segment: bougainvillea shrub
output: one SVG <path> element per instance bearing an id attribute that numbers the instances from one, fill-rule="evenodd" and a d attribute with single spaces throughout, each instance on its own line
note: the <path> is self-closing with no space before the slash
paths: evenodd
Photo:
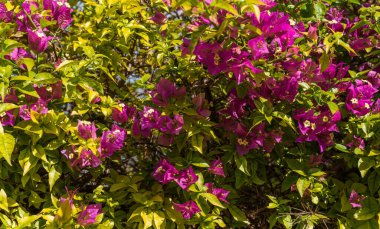
<path id="1" fill-rule="evenodd" d="M 1 228 L 313 228 L 380 228 L 380 214 L 380 5 L 375 1 L 343 0 L 339 1 L 283 0 L 244 0 L 238 1 L 216 0 L 0 0 L 0 214 Z"/>

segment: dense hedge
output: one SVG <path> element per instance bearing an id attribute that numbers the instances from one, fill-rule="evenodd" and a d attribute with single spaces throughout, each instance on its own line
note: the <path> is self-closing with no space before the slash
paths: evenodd
<path id="1" fill-rule="evenodd" d="M 0 0 L 0 212 L 1 228 L 252 228 L 380 228 L 380 214 L 380 64 L 380 7 L 377 1 L 343 0 L 240 0 L 155 0 Z"/>

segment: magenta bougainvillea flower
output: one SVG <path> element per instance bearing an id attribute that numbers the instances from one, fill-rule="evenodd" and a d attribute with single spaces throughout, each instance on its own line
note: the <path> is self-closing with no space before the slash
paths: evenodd
<path id="1" fill-rule="evenodd" d="M 17 103 L 19 101 L 17 95 L 17 94 L 15 89 L 11 89 L 9 93 L 5 96 L 4 101 L 4 102 L 9 103 Z"/>
<path id="2" fill-rule="evenodd" d="M 19 107 L 19 116 L 24 120 L 30 120 L 30 112 L 28 107 L 29 106 L 25 104 Z"/>
<path id="3" fill-rule="evenodd" d="M 258 144 L 255 141 L 254 137 L 252 133 L 248 133 L 243 125 L 239 124 L 238 124 L 236 129 L 235 132 L 237 136 L 236 141 L 236 149 L 239 155 L 242 155 L 240 156 L 247 154 L 250 150 L 258 148 Z"/>
<path id="4" fill-rule="evenodd" d="M 26 65 L 21 63 L 22 59 L 27 58 L 33 58 L 33 56 L 24 49 L 22 48 L 15 48 L 10 54 L 5 56 L 6 59 L 11 59 L 9 60 L 15 61 L 18 66 L 23 69 L 26 69 Z"/>
<path id="5" fill-rule="evenodd" d="M 187 190 L 187 188 L 196 182 L 197 182 L 198 178 L 193 169 L 192 166 L 191 166 L 186 169 L 180 171 L 178 175 L 176 176 L 174 180 L 182 189 Z"/>
<path id="6" fill-rule="evenodd" d="M 37 27 L 41 24 L 39 22 L 42 17 L 43 16 L 37 13 L 36 14 L 32 13 L 33 11 L 38 9 L 38 3 L 35 1 L 24 1 L 21 5 L 22 9 L 16 16 L 16 22 L 18 25 L 18 30 L 24 32 L 26 32 L 31 29 L 36 25 Z M 31 19 L 32 21 L 29 20 Z"/>
<path id="7" fill-rule="evenodd" d="M 232 55 L 232 51 L 230 50 L 224 50 L 219 43 L 216 42 L 211 44 L 206 42 L 200 42 L 195 48 L 194 53 L 197 57 L 197 61 L 201 63 L 207 67 L 208 71 L 211 75 L 215 75 L 227 70 L 228 66 L 227 62 L 231 59 Z"/>
<path id="8" fill-rule="evenodd" d="M 87 140 L 88 139 L 93 138 L 94 140 L 97 136 L 96 133 L 97 129 L 95 125 L 95 123 L 92 123 L 87 121 L 83 121 L 79 120 L 78 122 L 77 129 L 80 137 L 81 137 Z"/>
<path id="9" fill-rule="evenodd" d="M 198 114 L 204 117 L 206 117 L 210 116 L 211 112 L 208 108 L 208 104 L 204 97 L 206 95 L 202 94 L 198 94 L 197 96 L 193 97 L 192 101 L 195 106 L 196 106 L 196 110 Z"/>
<path id="10" fill-rule="evenodd" d="M 352 141 L 353 142 L 348 143 L 347 146 L 350 147 L 358 148 L 363 149 L 365 148 L 365 143 L 363 139 L 359 137 L 355 136 L 354 137 Z"/>
<path id="11" fill-rule="evenodd" d="M 179 212 L 181 212 L 182 215 L 184 219 L 189 219 L 195 214 L 201 211 L 197 204 L 194 201 L 190 200 L 192 201 L 188 201 L 182 204 L 176 203 L 173 202 L 174 209 Z"/>
<path id="12" fill-rule="evenodd" d="M 344 10 L 340 11 L 336 8 L 331 7 L 328 11 L 326 15 L 326 19 L 330 21 L 329 25 L 328 26 L 333 30 L 336 32 L 342 32 L 344 28 L 342 23 L 341 22 L 343 18 L 343 11 Z"/>
<path id="13" fill-rule="evenodd" d="M 32 104 L 30 107 L 30 109 L 40 114 L 46 114 L 48 113 L 48 109 L 46 101 L 42 99 L 38 99 L 36 103 Z"/>
<path id="14" fill-rule="evenodd" d="M 150 107 L 144 106 L 144 107 L 143 111 L 139 112 L 140 120 L 136 117 L 134 117 L 132 129 L 132 132 L 134 136 L 138 136 L 149 137 L 152 129 L 157 128 L 158 126 L 158 122 L 160 117 L 160 113 L 155 109 Z"/>
<path id="15" fill-rule="evenodd" d="M 158 83 L 156 86 L 156 90 L 151 93 L 152 98 L 152 102 L 159 106 L 163 106 L 164 107 L 168 105 L 169 103 L 171 98 L 177 98 L 182 97 L 186 95 L 186 91 L 185 87 L 184 87 L 177 89 L 175 83 L 171 82 L 171 81 L 164 78 L 162 78 Z"/>
<path id="16" fill-rule="evenodd" d="M 158 119 L 159 121 L 160 113 L 155 109 L 150 107 L 144 106 L 144 107 L 143 111 L 138 114 L 140 114 L 141 122 L 141 129 L 146 129 L 150 130 L 157 127 Z"/>
<path id="17" fill-rule="evenodd" d="M 56 83 L 44 86 L 40 85 L 34 84 L 34 88 L 42 100 L 46 101 L 50 101 L 54 99 L 60 99 L 62 96 L 62 82 L 61 80 Z"/>
<path id="18" fill-rule="evenodd" d="M 230 66 L 228 70 L 234 73 L 234 74 L 237 84 L 241 84 L 249 75 L 249 71 L 250 72 L 255 75 L 255 74 L 259 74 L 263 72 L 261 69 L 256 68 L 252 65 L 251 61 L 247 60 L 237 60 L 239 61 L 229 63 L 229 67 Z"/>
<path id="19" fill-rule="evenodd" d="M 31 49 L 39 53 L 42 52 L 44 52 L 47 48 L 49 44 L 49 41 L 53 39 L 53 37 L 49 36 L 46 35 L 44 31 L 43 32 L 41 28 L 34 30 L 29 29 L 28 32 L 28 41 Z"/>
<path id="20" fill-rule="evenodd" d="M 160 12 L 156 12 L 154 16 L 150 18 L 152 21 L 159 25 L 165 24 L 164 23 L 167 18 L 164 14 Z"/>
<path id="21" fill-rule="evenodd" d="M 352 207 L 355 208 L 362 208 L 362 206 L 361 201 L 366 198 L 365 197 L 360 195 L 354 190 L 352 190 L 350 196 L 349 201 Z"/>
<path id="22" fill-rule="evenodd" d="M 65 29 L 71 23 L 73 19 L 72 20 L 71 14 L 73 10 L 70 7 L 69 3 L 65 0 L 44 0 L 43 2 L 43 6 L 45 10 L 50 10 L 55 21 L 56 19 L 58 25 L 61 29 Z"/>
<path id="23" fill-rule="evenodd" d="M 269 53 L 268 47 L 268 43 L 267 42 L 263 36 L 259 36 L 257 37 L 252 39 L 247 42 L 248 46 L 252 51 L 252 55 L 254 59 L 258 59 L 264 55 Z"/>
<path id="24" fill-rule="evenodd" d="M 180 115 L 174 115 L 174 118 L 170 118 L 169 116 L 162 116 L 159 118 L 158 125 L 158 129 L 162 132 L 168 134 L 174 135 L 178 135 L 182 129 L 184 124 L 184 121 L 182 116 Z"/>
<path id="25" fill-rule="evenodd" d="M 351 112 L 357 116 L 361 116 L 365 115 L 370 112 L 371 108 L 373 104 L 373 97 L 376 92 L 378 92 L 378 90 L 371 85 L 368 81 L 357 80 L 356 79 L 355 84 L 351 84 L 348 89 L 348 93 L 346 99 L 346 106 L 347 110 Z"/>
<path id="26" fill-rule="evenodd" d="M 161 1 L 169 7 L 171 6 L 171 0 L 163 0 Z"/>
<path id="27" fill-rule="evenodd" d="M 224 169 L 223 168 L 223 164 L 220 158 L 219 158 L 215 160 L 210 163 L 210 167 L 208 169 L 209 172 L 213 174 L 225 177 Z"/>
<path id="28" fill-rule="evenodd" d="M 11 22 L 13 17 L 13 13 L 12 11 L 8 11 L 4 3 L 0 2 L 0 21 L 3 21 L 7 23 Z"/>
<path id="29" fill-rule="evenodd" d="M 243 116 L 246 112 L 246 109 L 245 109 L 248 104 L 247 100 L 238 97 L 236 91 L 232 92 L 231 92 L 228 98 L 227 108 L 226 108 L 220 112 L 223 113 L 224 113 L 238 119 Z"/>
<path id="30" fill-rule="evenodd" d="M 319 144 L 321 152 L 325 151 L 327 147 L 334 145 L 333 138 L 333 132 L 340 132 L 337 126 L 337 122 L 340 121 L 341 117 L 340 110 L 333 114 L 331 112 L 328 108 L 323 108 L 319 111 L 319 115 L 315 115 L 315 110 L 313 109 L 307 111 L 303 110 L 296 111 L 294 119 L 298 121 L 298 126 L 301 133 L 301 136 L 297 138 L 297 142 L 313 141 L 317 141 Z"/>
<path id="31" fill-rule="evenodd" d="M 263 3 L 263 5 L 259 4 L 261 5 L 258 5 L 261 11 L 268 10 L 272 8 L 278 4 L 273 0 L 260 0 L 261 3 Z"/>
<path id="32" fill-rule="evenodd" d="M 82 168 L 89 167 L 93 167 L 93 168 L 97 167 L 101 164 L 101 160 L 95 155 L 93 153 L 91 150 L 83 149 L 82 150 L 80 153 L 78 158 L 76 158 L 72 164 L 72 166 L 74 166 L 78 165 Z"/>
<path id="33" fill-rule="evenodd" d="M 264 81 L 258 91 L 258 92 L 262 97 L 275 101 L 285 101 L 289 103 L 292 103 L 298 93 L 298 89 L 299 85 L 298 81 L 296 77 L 285 77 L 281 80 L 277 80 L 272 77 L 270 77 Z"/>
<path id="34" fill-rule="evenodd" d="M 289 103 L 292 103 L 298 93 L 298 90 L 299 84 L 296 77 L 285 77 L 283 80 L 277 81 L 276 85 L 273 89 L 273 97 L 280 101 L 285 101 Z"/>
<path id="35" fill-rule="evenodd" d="M 0 121 L 2 126 L 14 126 L 16 120 L 16 116 L 13 114 L 13 110 L 9 110 L 9 111 L 4 112 L 0 114 Z"/>
<path id="36" fill-rule="evenodd" d="M 180 173 L 179 172 L 167 159 L 161 159 L 156 166 L 152 175 L 157 181 L 163 184 L 166 184 L 174 180 L 175 176 L 176 176 Z"/>
<path id="37" fill-rule="evenodd" d="M 78 224 L 80 224 L 82 226 L 89 226 L 89 225 L 97 223 L 96 217 L 100 214 L 102 213 L 102 205 L 100 204 L 91 204 L 87 206 L 86 209 L 81 212 L 78 217 Z"/>
<path id="38" fill-rule="evenodd" d="M 75 146 L 73 145 L 68 146 L 66 149 L 61 150 L 61 154 L 65 156 L 68 161 L 69 159 L 70 165 L 71 166 L 73 167 L 73 163 L 77 160 L 77 155 L 76 151 L 77 151 Z"/>
<path id="39" fill-rule="evenodd" d="M 212 194 L 216 196 L 219 200 L 225 202 L 225 203 L 229 203 L 226 199 L 230 192 L 231 191 L 226 190 L 222 188 L 215 188 L 213 185 L 213 183 L 205 183 L 205 185 L 207 188 L 207 192 Z"/>
<path id="40" fill-rule="evenodd" d="M 329 66 L 325 71 L 320 74 L 318 74 L 315 78 L 318 84 L 319 85 L 326 91 L 333 87 L 337 85 L 337 82 L 342 79 L 347 75 L 349 68 L 349 66 L 344 63 L 340 63 L 336 64 L 333 63 L 329 65 Z"/>
<path id="41" fill-rule="evenodd" d="M 119 150 L 123 147 L 126 136 L 126 131 L 122 128 L 114 124 L 111 130 L 104 131 L 102 134 L 100 148 L 101 156 L 103 157 L 107 157 L 111 156 L 114 152 Z"/>
<path id="42" fill-rule="evenodd" d="M 136 111 L 136 108 L 132 106 L 129 106 L 123 103 L 119 103 L 118 106 L 121 108 L 113 108 L 112 111 L 112 116 L 113 120 L 120 123 L 124 123 L 126 122 L 135 115 Z"/>

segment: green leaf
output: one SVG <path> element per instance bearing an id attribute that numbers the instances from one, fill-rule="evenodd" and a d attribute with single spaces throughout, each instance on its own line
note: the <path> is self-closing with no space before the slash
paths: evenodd
<path id="1" fill-rule="evenodd" d="M 291 229 L 293 225 L 293 223 L 292 219 L 290 215 L 285 215 L 287 216 L 280 217 L 278 220 L 284 225 L 286 229 Z"/>
<path id="2" fill-rule="evenodd" d="M 129 186 L 125 183 L 115 183 L 117 184 L 113 184 L 110 189 L 110 192 L 115 192 L 121 189 L 126 188 Z"/>
<path id="3" fill-rule="evenodd" d="M 216 196 L 210 193 L 202 193 L 199 195 L 203 197 L 207 200 L 212 204 L 215 206 L 222 208 L 225 208 Z"/>
<path id="4" fill-rule="evenodd" d="M 348 152 L 347 147 L 341 144 L 336 143 L 334 146 L 334 148 L 342 152 L 348 153 L 349 151 Z"/>
<path id="5" fill-rule="evenodd" d="M 327 102 L 327 104 L 332 114 L 335 114 L 338 110 L 339 112 L 339 108 L 337 104 L 333 102 Z"/>
<path id="6" fill-rule="evenodd" d="M 238 12 L 237 11 L 232 5 L 225 1 L 221 0 L 216 0 L 212 1 L 212 2 L 210 6 L 212 6 L 218 8 L 223 9 L 231 13 L 236 16 L 238 15 Z"/>
<path id="7" fill-rule="evenodd" d="M 330 64 L 330 60 L 327 54 L 325 53 L 327 52 L 323 52 L 323 53 L 320 58 L 319 61 L 320 66 L 321 70 L 319 71 L 323 72 L 328 68 Z"/>
<path id="8" fill-rule="evenodd" d="M 34 222 L 42 216 L 40 215 L 32 215 L 30 216 L 16 217 L 18 224 L 17 229 L 21 229 L 31 225 Z"/>
<path id="9" fill-rule="evenodd" d="M 44 148 L 40 145 L 38 144 L 32 151 L 33 155 L 38 158 L 42 159 L 43 161 L 48 162 Z"/>
<path id="10" fill-rule="evenodd" d="M 146 229 L 152 226 L 153 224 L 153 212 L 147 213 L 147 211 L 145 210 L 143 211 L 142 211 L 140 215 L 143 220 L 144 224 L 143 228 Z"/>
<path id="11" fill-rule="evenodd" d="M 93 47 L 89 46 L 83 46 L 82 48 L 85 54 L 88 58 L 92 58 L 95 54 L 95 49 L 94 51 Z"/>
<path id="12" fill-rule="evenodd" d="M 203 154 L 203 139 L 204 139 L 203 135 L 199 134 L 195 135 L 193 135 L 191 141 L 192 145 L 196 150 L 202 154 Z"/>
<path id="13" fill-rule="evenodd" d="M 249 223 L 244 212 L 239 209 L 239 208 L 234 205 L 229 205 L 228 208 L 229 211 L 233 217 L 235 221 L 243 222 L 247 224 Z"/>
<path id="14" fill-rule="evenodd" d="M 305 178 L 301 178 L 303 177 L 299 178 L 296 184 L 297 188 L 298 191 L 301 197 L 303 197 L 304 193 L 306 190 L 310 185 L 310 181 Z"/>
<path id="15" fill-rule="evenodd" d="M 35 64 L 34 60 L 30 58 L 25 58 L 21 59 L 21 62 L 27 66 L 28 72 L 32 71 L 33 68 Z"/>
<path id="16" fill-rule="evenodd" d="M 237 155 L 235 155 L 235 162 L 238 169 L 247 175 L 250 176 L 250 174 L 248 170 L 247 163 L 247 161 L 245 157 Z"/>
<path id="17" fill-rule="evenodd" d="M 153 225 L 154 229 L 164 229 L 165 227 L 165 214 L 161 211 L 157 211 L 159 212 L 153 212 Z"/>
<path id="18" fill-rule="evenodd" d="M 315 16 L 319 19 L 325 18 L 324 17 L 326 12 L 326 8 L 325 4 L 324 4 L 321 2 L 317 2 L 314 6 Z M 323 71 L 325 70 L 320 70 Z"/>
<path id="19" fill-rule="evenodd" d="M 3 189 L 1 189 L 0 192 L 0 208 L 6 211 L 7 212 L 9 212 L 8 205 L 7 195 Z"/>
<path id="20" fill-rule="evenodd" d="M 371 193 L 373 195 L 379 190 L 380 186 L 380 176 L 376 170 L 374 171 L 370 172 L 372 173 L 368 176 L 368 186 Z"/>
<path id="21" fill-rule="evenodd" d="M 115 223 L 114 222 L 110 220 L 106 220 L 106 221 L 100 224 L 95 228 L 100 229 L 111 229 L 113 228 Z"/>
<path id="22" fill-rule="evenodd" d="M 359 159 L 358 164 L 358 168 L 362 177 L 364 177 L 368 171 L 368 170 L 374 166 L 375 166 L 375 160 L 371 158 L 363 157 Z"/>
<path id="23" fill-rule="evenodd" d="M 0 133 L 0 156 L 4 158 L 6 160 L 9 165 L 11 165 L 11 156 L 14 150 L 15 144 L 16 143 L 15 138 L 11 135 L 7 133 Z"/>
<path id="24" fill-rule="evenodd" d="M 191 160 L 191 164 L 195 166 L 200 167 L 206 168 L 209 167 L 208 163 L 203 159 L 199 157 L 193 157 Z"/>
<path id="25" fill-rule="evenodd" d="M 297 160 L 293 159 L 285 159 L 290 169 L 295 172 L 303 176 L 306 176 L 306 173 L 304 172 L 305 168 L 303 164 Z"/>
<path id="26" fill-rule="evenodd" d="M 277 223 L 278 215 L 274 213 L 275 214 L 272 214 L 269 218 L 269 225 L 270 223 L 269 229 L 272 229 L 275 225 Z"/>
<path id="27" fill-rule="evenodd" d="M 368 197 L 363 200 L 362 201 L 362 208 L 359 209 L 355 212 L 354 217 L 357 220 L 368 220 L 373 218 L 378 213 L 379 209 L 379 207 L 376 199 L 372 197 Z"/>
<path id="28" fill-rule="evenodd" d="M 17 108 L 18 106 L 14 104 L 10 103 L 1 103 L 0 106 L 0 114 L 5 113 L 7 111 Z"/>
<path id="29" fill-rule="evenodd" d="M 337 44 L 341 46 L 347 50 L 348 51 L 355 54 L 357 53 L 351 48 L 349 44 L 346 43 L 339 39 L 337 40 Z"/>
<path id="30" fill-rule="evenodd" d="M 59 178 L 60 178 L 61 174 L 61 168 L 57 166 L 51 166 L 49 173 L 49 181 L 50 191 L 51 191 L 54 185 Z"/>

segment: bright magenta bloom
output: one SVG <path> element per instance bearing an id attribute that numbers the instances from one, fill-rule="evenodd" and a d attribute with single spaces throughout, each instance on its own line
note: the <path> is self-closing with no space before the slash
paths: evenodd
<path id="1" fill-rule="evenodd" d="M 134 116 L 136 112 L 136 108 L 132 106 L 129 106 L 123 103 L 119 103 L 119 108 L 120 106 L 121 110 L 117 108 L 113 108 L 112 111 L 112 117 L 116 122 L 123 123 L 127 122 L 128 120 Z"/>
<path id="2" fill-rule="evenodd" d="M 72 21 L 73 20 L 71 16 L 72 11 L 73 11 L 70 7 L 69 3 L 65 0 L 43 0 L 43 5 L 45 10 L 50 10 L 54 19 L 55 20 L 56 20 L 58 25 L 61 29 L 65 29 Z"/>
<path id="3" fill-rule="evenodd" d="M 350 196 L 349 201 L 352 207 L 355 208 L 362 208 L 362 206 L 361 201 L 366 198 L 365 197 L 360 195 L 354 190 L 352 190 Z"/>
<path id="4" fill-rule="evenodd" d="M 353 113 L 357 116 L 362 116 L 366 114 L 370 111 L 373 104 L 373 97 L 374 95 L 378 90 L 371 85 L 370 83 L 359 80 L 355 80 L 355 86 L 353 83 L 348 89 L 348 94 L 346 98 L 346 104 L 347 110 L 348 110 Z"/>
<path id="5" fill-rule="evenodd" d="M 49 41 L 53 39 L 54 38 L 50 36 L 46 36 L 46 35 L 42 30 L 40 27 L 39 29 L 35 30 L 28 29 L 28 39 L 30 47 L 35 51 L 39 53 L 42 52 L 44 52 L 47 48 L 49 44 Z"/>
<path id="6" fill-rule="evenodd" d="M 92 138 L 94 139 L 97 137 L 96 134 L 97 129 L 94 123 L 89 122 L 87 121 L 83 121 L 79 120 L 78 123 L 77 127 L 80 138 L 81 137 L 87 140 L 88 139 Z"/>
<path id="7" fill-rule="evenodd" d="M 89 226 L 89 225 L 97 223 L 96 217 L 102 212 L 102 205 L 100 204 L 90 204 L 92 205 L 88 205 L 85 210 L 80 213 L 78 217 L 78 223 L 83 226 Z"/>
<path id="8" fill-rule="evenodd" d="M 157 181 L 163 184 L 166 184 L 173 180 L 174 180 L 175 176 L 179 173 L 177 169 L 166 159 L 161 159 L 156 166 L 152 175 Z"/>
<path id="9" fill-rule="evenodd" d="M 8 23 L 12 21 L 13 13 L 12 11 L 8 11 L 4 3 L 1 2 L 0 5 L 0 21 L 4 21 L 4 22 Z"/>
<path id="10" fill-rule="evenodd" d="M 86 167 L 97 167 L 101 164 L 101 160 L 95 155 L 94 155 L 92 151 L 90 150 L 83 149 L 80 154 L 78 158 L 72 163 L 72 166 L 79 164 L 79 166 L 83 168 Z"/>
<path id="11" fill-rule="evenodd" d="M 21 63 L 22 59 L 25 58 L 33 58 L 33 56 L 24 49 L 22 48 L 15 48 L 10 54 L 5 56 L 6 59 L 11 59 L 9 60 L 15 61 L 18 66 L 23 69 L 26 69 L 26 65 Z"/>
<path id="12" fill-rule="evenodd" d="M 189 219 L 195 214 L 199 212 L 200 212 L 200 208 L 198 206 L 195 202 L 191 200 L 192 201 L 188 201 L 182 204 L 174 203 L 173 201 L 174 208 L 176 211 L 181 212 L 182 215 L 184 219 Z"/>
<path id="13" fill-rule="evenodd" d="M 193 166 L 191 166 L 186 169 L 180 171 L 178 176 L 175 177 L 175 181 L 182 189 L 187 190 L 187 188 L 193 184 L 198 180 L 198 176 L 195 173 L 192 167 Z"/>
<path id="14" fill-rule="evenodd" d="M 160 25 L 164 24 L 164 23 L 167 18 L 164 14 L 160 12 L 156 12 L 154 16 L 150 18 L 153 21 L 157 24 Z"/>
<path id="15" fill-rule="evenodd" d="M 186 92 L 186 91 L 185 87 L 184 87 L 177 89 L 175 83 L 171 82 L 171 81 L 164 78 L 162 78 L 158 83 L 156 86 L 156 90 L 151 93 L 152 97 L 152 102 L 159 106 L 163 106 L 163 107 L 167 106 L 172 98 L 177 98 L 185 96 Z"/>
<path id="16" fill-rule="evenodd" d="M 114 124 L 111 130 L 104 131 L 102 135 L 101 142 L 100 150 L 102 158 L 103 157 L 107 157 L 111 156 L 114 152 L 119 150 L 123 148 L 125 137 L 126 139 L 126 131 L 122 128 Z"/>
<path id="17" fill-rule="evenodd" d="M 213 183 L 205 183 L 205 185 L 208 189 L 207 188 L 207 192 L 212 194 L 216 196 L 219 200 L 224 202 L 228 204 L 229 203 L 226 199 L 230 192 L 231 191 L 226 190 L 222 188 L 215 188 L 213 185 Z"/>
<path id="18" fill-rule="evenodd" d="M 209 168 L 208 169 L 209 172 L 213 174 L 225 177 L 225 175 L 223 167 L 223 163 L 222 163 L 221 159 L 217 159 L 212 162 L 211 163 Z"/>
<path id="19" fill-rule="evenodd" d="M 45 101 L 50 101 L 54 99 L 60 99 L 62 96 L 62 82 L 61 80 L 56 83 L 50 85 L 42 86 L 41 86 L 34 84 L 34 88 L 40 97 L 42 99 Z"/>

